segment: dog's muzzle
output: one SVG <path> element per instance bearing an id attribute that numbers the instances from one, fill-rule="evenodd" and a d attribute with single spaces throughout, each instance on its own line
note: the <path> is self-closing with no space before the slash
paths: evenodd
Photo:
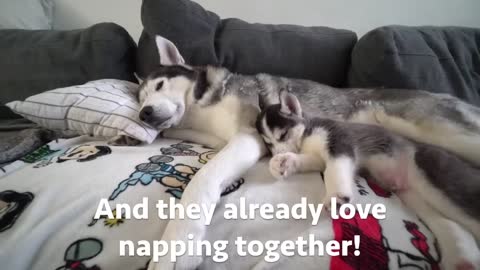
<path id="1" fill-rule="evenodd" d="M 150 125 L 154 126 L 158 126 L 170 119 L 170 117 L 166 117 L 160 118 L 162 117 L 158 117 L 154 114 L 154 110 L 152 106 L 146 106 L 144 107 L 143 107 L 139 114 L 139 116 L 140 120 Z"/>

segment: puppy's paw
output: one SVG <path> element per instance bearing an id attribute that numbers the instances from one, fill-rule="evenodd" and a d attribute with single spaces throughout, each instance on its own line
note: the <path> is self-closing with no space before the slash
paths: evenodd
<path id="1" fill-rule="evenodd" d="M 351 202 L 353 198 L 353 194 L 351 194 L 348 192 L 339 192 L 332 194 L 325 196 L 325 197 L 323 201 L 324 209 L 325 209 L 330 212 L 332 207 L 332 199 L 335 198 L 336 208 L 338 209 L 341 205 L 346 204 Z"/>
<path id="2" fill-rule="evenodd" d="M 131 137 L 126 135 L 117 135 L 109 140 L 108 143 L 109 145 L 116 146 L 135 146 L 141 144 L 142 142 L 137 139 Z"/>
<path id="3" fill-rule="evenodd" d="M 293 153 L 288 152 L 286 153 L 278 154 L 273 157 L 272 158 L 269 163 L 269 168 L 271 173 L 275 178 L 280 179 L 284 179 L 296 172 L 298 168 L 299 162 L 297 155 Z"/>

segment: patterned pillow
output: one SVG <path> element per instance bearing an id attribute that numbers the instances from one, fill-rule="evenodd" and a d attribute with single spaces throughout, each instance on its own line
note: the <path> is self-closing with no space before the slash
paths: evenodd
<path id="1" fill-rule="evenodd" d="M 151 143 L 158 136 L 158 131 L 150 127 L 139 120 L 138 115 L 140 108 L 135 95 L 138 85 L 127 81 L 107 79 L 88 82 L 83 85 L 60 88 L 49 91 L 29 97 L 24 101 L 15 101 L 5 104 L 16 113 L 46 128 L 59 131 L 66 135 L 91 135 L 97 137 L 114 137 L 120 135 L 126 135 L 143 142 Z"/>

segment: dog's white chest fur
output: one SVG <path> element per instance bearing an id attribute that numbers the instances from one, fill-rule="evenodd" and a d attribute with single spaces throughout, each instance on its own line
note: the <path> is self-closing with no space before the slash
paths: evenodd
<path id="1" fill-rule="evenodd" d="M 182 128 L 188 128 L 206 133 L 220 138 L 227 141 L 233 136 L 238 133 L 239 129 L 243 127 L 253 127 L 256 117 L 259 112 L 258 108 L 241 101 L 239 97 L 231 95 L 225 97 L 219 102 L 213 105 L 203 106 L 197 103 L 191 104 L 187 110 L 183 120 L 180 126 Z"/>

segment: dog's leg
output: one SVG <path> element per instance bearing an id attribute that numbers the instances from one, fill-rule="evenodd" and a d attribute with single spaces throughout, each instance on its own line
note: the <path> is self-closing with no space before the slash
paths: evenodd
<path id="1" fill-rule="evenodd" d="M 196 143 L 218 150 L 222 149 L 226 144 L 226 142 L 218 137 L 201 132 L 189 129 L 168 129 L 163 132 L 163 136 L 166 138 L 178 139 Z"/>
<path id="2" fill-rule="evenodd" d="M 199 204 L 214 205 L 219 201 L 221 192 L 235 180 L 239 178 L 242 174 L 256 163 L 267 151 L 261 138 L 256 132 L 250 131 L 236 134 L 218 154 L 198 171 L 188 185 L 182 196 L 181 203 L 184 207 L 190 204 Z M 194 236 L 192 241 L 198 241 L 204 238 L 206 227 L 204 218 L 197 220 L 171 220 L 165 230 L 162 239 L 169 242 L 173 240 L 188 242 L 188 233 Z M 158 258 L 152 258 L 148 270 L 188 270 L 195 269 L 202 263 L 202 256 L 188 256 L 186 255 L 178 257 L 176 263 L 170 262 L 170 253 L 158 259 L 157 263 L 154 261 Z"/>
<path id="3" fill-rule="evenodd" d="M 480 251 L 471 233 L 467 231 L 460 225 L 444 217 L 424 201 L 420 195 L 411 189 L 407 191 L 396 193 L 406 206 L 415 211 L 418 216 L 423 220 L 433 233 L 437 239 L 442 258 L 441 263 L 445 269 L 453 269 L 457 270 L 472 269 L 480 269 Z"/>
<path id="4" fill-rule="evenodd" d="M 326 167 L 324 172 L 324 176 L 326 195 L 324 201 L 324 205 L 327 209 L 331 209 L 331 200 L 334 196 L 338 204 L 342 204 L 351 202 L 353 198 L 354 182 L 355 178 L 356 168 L 355 162 L 352 158 L 344 156 L 332 158 L 326 162 Z"/>

